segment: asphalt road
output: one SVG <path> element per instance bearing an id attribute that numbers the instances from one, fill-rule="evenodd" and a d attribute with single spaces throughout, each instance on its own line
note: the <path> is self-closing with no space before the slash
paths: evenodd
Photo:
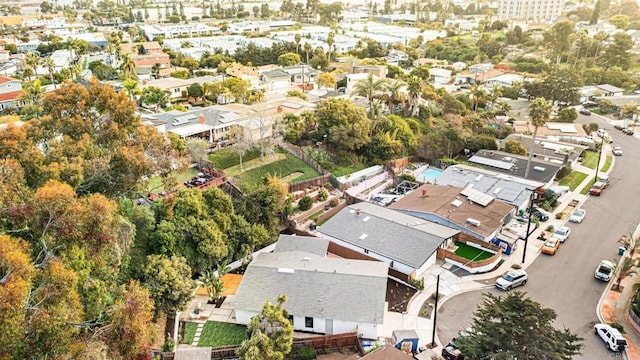
<path id="1" fill-rule="evenodd" d="M 625 135 L 597 117 L 580 115 L 579 122 L 585 123 L 594 122 L 607 129 L 612 137 L 616 146 L 622 146 L 624 155 L 616 158 L 616 164 L 610 175 L 610 187 L 604 191 L 601 197 L 590 197 L 583 206 L 588 212 L 583 224 L 568 224 L 572 231 L 569 239 L 563 244 L 555 256 L 540 255 L 528 269 L 529 280 L 525 287 L 518 289 L 527 292 L 528 296 L 545 306 L 556 310 L 558 316 L 555 323 L 556 327 L 566 327 L 585 339 L 583 355 L 575 359 L 595 360 L 616 359 L 615 355 L 607 351 L 603 343 L 593 332 L 593 325 L 598 322 L 596 308 L 606 284 L 595 279 L 593 275 L 598 262 L 603 259 L 618 259 L 617 250 L 619 246 L 617 242 L 621 235 L 633 232 L 640 220 L 640 188 L 633 179 L 638 179 L 640 171 L 640 142 L 632 136 Z M 498 295 L 502 292 L 492 287 L 482 291 L 474 291 L 458 295 L 444 302 L 438 312 L 438 337 L 442 343 L 446 343 L 460 330 L 469 326 L 472 318 L 472 313 L 481 302 L 483 292 L 488 291 Z"/>

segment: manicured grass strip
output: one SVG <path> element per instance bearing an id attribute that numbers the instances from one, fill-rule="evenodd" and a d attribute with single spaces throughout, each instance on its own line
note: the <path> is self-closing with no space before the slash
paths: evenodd
<path id="1" fill-rule="evenodd" d="M 570 189 L 570 191 L 574 191 L 587 177 L 588 175 L 584 173 L 577 171 L 573 171 L 559 182 L 559 185 L 564 186 L 568 186 Z"/>
<path id="2" fill-rule="evenodd" d="M 227 323 L 208 321 L 204 326 L 199 341 L 198 346 L 203 347 L 213 347 L 233 345 L 237 345 L 247 338 L 246 327 L 236 325 L 231 323 Z"/>
<path id="3" fill-rule="evenodd" d="M 240 185 L 243 190 L 250 191 L 259 185 L 264 183 L 264 179 L 268 173 L 281 179 L 293 173 L 298 172 L 302 173 L 302 174 L 294 178 L 287 179 L 289 183 L 300 181 L 316 177 L 320 175 L 316 170 L 308 166 L 305 162 L 286 152 L 286 158 L 266 165 L 243 172 L 237 176 L 240 180 Z"/>
<path id="4" fill-rule="evenodd" d="M 356 164 L 358 165 L 350 166 L 335 166 L 335 168 L 330 172 L 336 177 L 340 177 L 366 168 L 366 164 Z"/>
<path id="5" fill-rule="evenodd" d="M 181 184 L 197 175 L 200 171 L 196 168 L 190 168 L 182 172 L 172 172 L 173 175 L 176 176 L 176 183 Z M 151 190 L 154 192 L 159 192 L 165 190 L 159 186 L 162 180 L 160 176 L 156 176 L 147 180 L 146 185 L 146 189 Z"/>
<path id="6" fill-rule="evenodd" d="M 585 151 L 585 155 L 583 160 L 582 161 L 582 165 L 591 169 L 595 169 L 597 165 L 598 157 L 598 153 L 593 151 Z"/>
<path id="7" fill-rule="evenodd" d="M 186 344 L 191 344 L 193 341 L 198 324 L 193 322 L 185 322 L 185 328 L 184 332 L 183 341 L 182 342 Z"/>
<path id="8" fill-rule="evenodd" d="M 584 186 L 580 192 L 580 194 L 585 195 L 589 193 L 589 189 L 590 190 L 594 180 L 593 176 L 592 178 L 590 178 L 589 182 Z"/>
<path id="9" fill-rule="evenodd" d="M 600 172 L 606 172 L 610 169 L 612 162 L 612 155 L 607 155 L 606 158 L 605 162 L 601 168 Z"/>
<path id="10" fill-rule="evenodd" d="M 487 252 L 460 242 L 455 243 L 458 247 L 455 252 L 456 255 L 463 257 L 470 260 L 476 261 L 483 260 L 489 258 L 495 254 Z"/>
<path id="11" fill-rule="evenodd" d="M 225 148 L 221 149 L 209 155 L 209 160 L 213 161 L 213 166 L 215 169 L 222 170 L 229 168 L 233 166 L 239 165 L 240 159 L 237 150 L 232 146 Z M 253 148 L 253 149 L 246 151 L 243 157 L 243 163 L 260 157 L 260 150 L 257 148 Z"/>

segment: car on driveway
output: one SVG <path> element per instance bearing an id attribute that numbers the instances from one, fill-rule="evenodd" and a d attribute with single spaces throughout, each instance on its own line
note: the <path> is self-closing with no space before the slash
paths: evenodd
<path id="1" fill-rule="evenodd" d="M 599 196 L 600 196 L 602 192 L 606 187 L 606 186 L 604 183 L 600 182 L 595 182 L 590 189 L 589 192 L 590 195 Z"/>
<path id="2" fill-rule="evenodd" d="M 622 335 L 619 330 L 607 324 L 596 324 L 594 327 L 595 334 L 599 336 L 604 342 L 607 349 L 613 351 L 617 352 L 621 352 L 625 350 L 628 345 L 626 339 Z"/>
<path id="3" fill-rule="evenodd" d="M 548 221 L 549 219 L 549 214 L 544 210 L 537 207 L 533 207 L 531 215 L 539 220 L 539 221 L 544 222 Z"/>
<path id="4" fill-rule="evenodd" d="M 591 115 L 591 111 L 586 109 L 583 109 L 579 110 L 579 113 L 583 115 L 589 116 Z"/>
<path id="5" fill-rule="evenodd" d="M 520 286 L 524 286 L 527 282 L 528 276 L 525 270 L 519 269 L 512 269 L 504 274 L 496 280 L 496 286 L 500 289 L 508 291 L 516 287 Z"/>
<path id="6" fill-rule="evenodd" d="M 576 223 L 581 223 L 584 219 L 586 215 L 586 210 L 584 209 L 575 209 L 569 218 L 569 222 Z"/>
<path id="7" fill-rule="evenodd" d="M 622 153 L 622 148 L 619 146 L 615 146 L 612 151 L 613 155 L 618 156 L 622 156 L 623 152 Z"/>
<path id="8" fill-rule="evenodd" d="M 607 282 L 610 280 L 615 270 L 615 265 L 612 261 L 608 260 L 602 260 L 596 269 L 594 276 L 596 279 L 601 280 Z"/>
<path id="9" fill-rule="evenodd" d="M 542 253 L 549 255 L 555 255 L 558 250 L 560 245 L 560 241 L 556 238 L 553 237 L 547 240 L 546 240 L 541 249 Z"/>
<path id="10" fill-rule="evenodd" d="M 562 226 L 555 230 L 555 231 L 552 236 L 552 237 L 557 239 L 561 242 L 564 243 L 566 239 L 568 239 L 569 236 L 571 231 L 569 227 L 563 226 Z"/>

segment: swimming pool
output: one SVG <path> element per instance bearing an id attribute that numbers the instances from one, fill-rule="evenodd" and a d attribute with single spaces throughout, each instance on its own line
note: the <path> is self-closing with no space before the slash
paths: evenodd
<path id="1" fill-rule="evenodd" d="M 439 176 L 442 172 L 442 170 L 434 168 L 428 168 L 419 175 L 417 176 L 417 180 L 422 182 L 429 183 L 434 183 L 435 181 Z"/>

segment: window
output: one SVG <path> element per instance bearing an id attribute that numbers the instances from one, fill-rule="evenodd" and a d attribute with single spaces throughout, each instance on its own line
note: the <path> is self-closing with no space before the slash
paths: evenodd
<path id="1" fill-rule="evenodd" d="M 305 327 L 308 328 L 313 328 L 313 318 L 311 317 L 305 317 Z"/>
<path id="2" fill-rule="evenodd" d="M 293 315 L 289 315 L 288 318 L 288 319 L 293 326 L 294 323 L 294 317 Z"/>

